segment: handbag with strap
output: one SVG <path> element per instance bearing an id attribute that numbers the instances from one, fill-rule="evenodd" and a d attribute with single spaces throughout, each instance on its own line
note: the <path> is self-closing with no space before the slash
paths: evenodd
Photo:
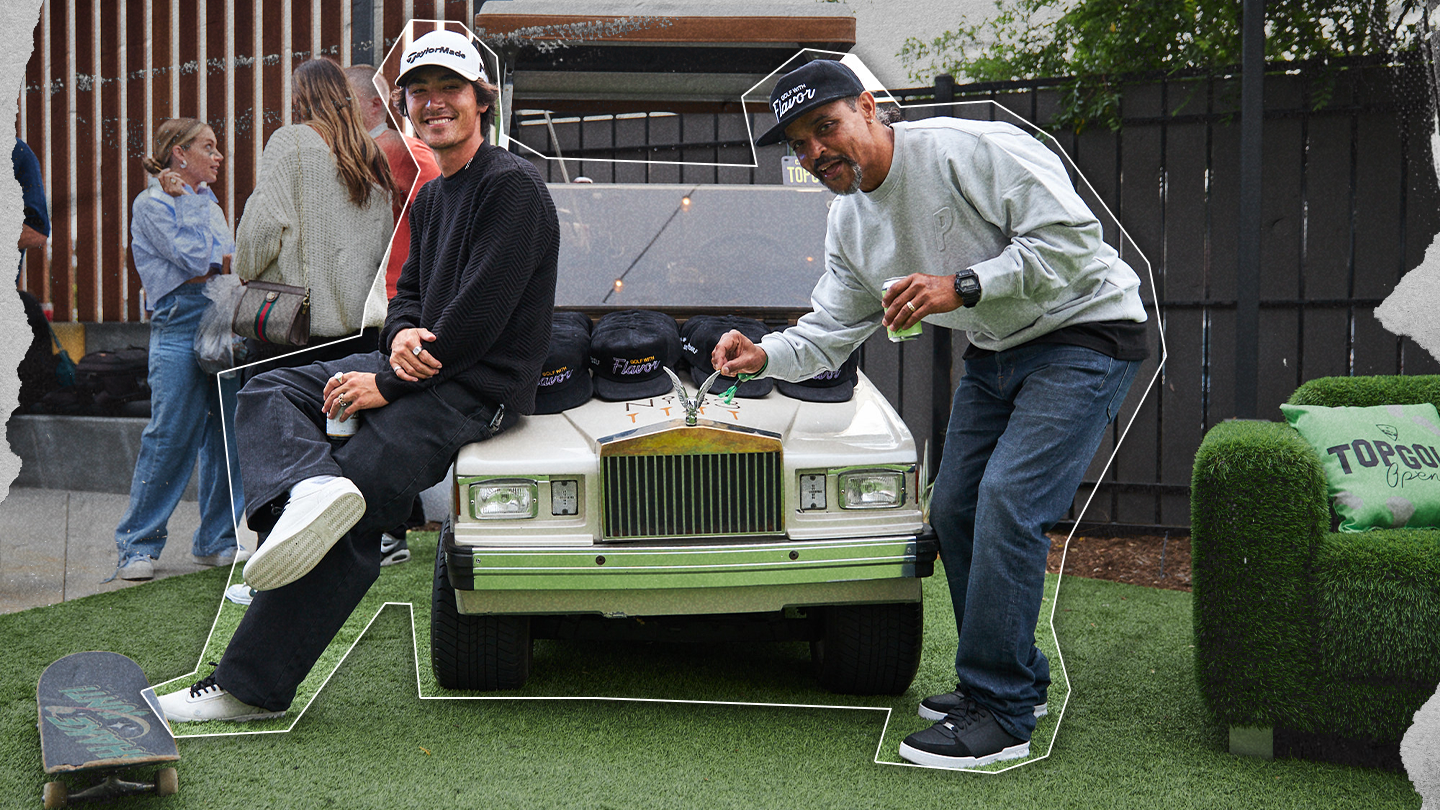
<path id="1" fill-rule="evenodd" d="M 305 287 L 255 280 L 246 282 L 232 318 L 232 329 L 235 334 L 267 343 L 284 346 L 302 346 L 307 345 L 310 335 L 309 290 Z"/>
<path id="2" fill-rule="evenodd" d="M 244 291 L 236 305 L 232 323 L 233 332 L 240 336 L 279 346 L 306 346 L 310 337 L 310 303 L 308 286 L 305 282 L 303 219 L 303 185 L 300 181 L 299 145 L 297 140 L 297 167 L 294 175 L 297 197 L 296 220 L 300 251 L 300 266 L 302 286 L 255 280 L 244 282 Z"/>

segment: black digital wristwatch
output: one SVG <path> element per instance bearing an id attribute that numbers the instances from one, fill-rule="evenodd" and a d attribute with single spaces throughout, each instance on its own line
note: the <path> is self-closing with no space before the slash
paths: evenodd
<path id="1" fill-rule="evenodd" d="M 957 295 L 961 300 L 963 306 L 967 308 L 975 306 L 981 298 L 981 286 L 975 273 L 968 269 L 954 275 L 954 288 Z"/>

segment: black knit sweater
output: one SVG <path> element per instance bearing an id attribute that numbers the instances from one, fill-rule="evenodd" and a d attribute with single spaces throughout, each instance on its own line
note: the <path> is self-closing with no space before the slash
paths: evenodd
<path id="1" fill-rule="evenodd" d="M 558 220 L 551 197 L 537 170 L 527 161 L 486 143 L 463 170 L 425 184 L 410 207 L 411 243 L 380 338 L 380 345 L 387 354 L 395 335 L 405 328 L 424 327 L 435 333 L 437 340 L 424 345 L 443 366 L 436 375 L 418 382 L 406 382 L 388 370 L 376 376 L 378 390 L 389 401 L 451 379 L 483 399 L 520 413 L 531 414 L 540 371 L 549 347 L 559 242 Z"/>

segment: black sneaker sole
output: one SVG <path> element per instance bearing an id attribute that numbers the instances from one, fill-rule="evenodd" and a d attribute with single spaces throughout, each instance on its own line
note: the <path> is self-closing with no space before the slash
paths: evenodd
<path id="1" fill-rule="evenodd" d="M 411 553 L 408 548 L 404 548 L 390 554 L 382 558 L 381 563 L 381 567 L 403 563 L 411 560 Z"/>

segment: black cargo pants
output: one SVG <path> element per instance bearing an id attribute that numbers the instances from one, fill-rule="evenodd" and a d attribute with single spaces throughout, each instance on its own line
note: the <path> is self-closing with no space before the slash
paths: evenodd
<path id="1" fill-rule="evenodd" d="M 351 478 L 366 499 L 366 513 L 313 570 L 289 585 L 256 594 L 215 672 L 216 682 L 242 702 L 274 711 L 288 708 L 301 682 L 377 578 L 380 570 L 379 533 L 405 520 L 417 495 L 442 479 L 461 446 L 489 438 L 514 423 L 516 416 L 449 381 L 398 399 L 381 408 L 362 411 L 358 432 L 344 444 L 334 448 L 326 438 L 323 392 L 326 381 L 338 371 L 382 372 L 388 365 L 388 356 L 378 351 L 309 365 L 266 372 L 249 381 L 239 394 L 236 420 L 241 473 L 250 526 L 258 532 L 269 531 L 293 484 L 314 476 L 331 475 Z"/>

